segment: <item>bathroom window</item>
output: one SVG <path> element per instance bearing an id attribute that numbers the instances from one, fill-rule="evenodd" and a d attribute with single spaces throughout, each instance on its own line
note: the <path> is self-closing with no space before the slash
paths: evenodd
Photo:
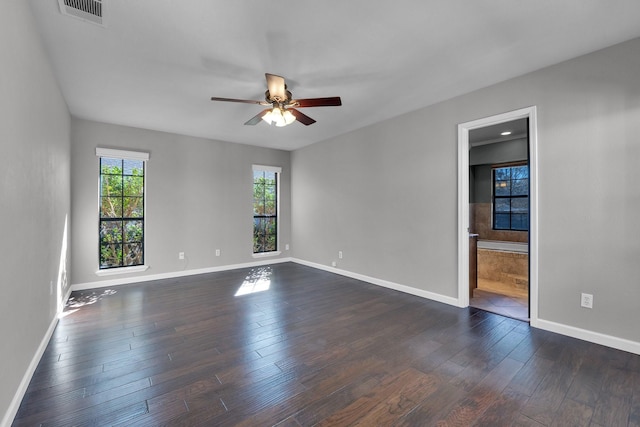
<path id="1" fill-rule="evenodd" d="M 527 164 L 514 165 L 494 167 L 492 171 L 493 189 L 493 229 L 498 230 L 506 230 L 527 231 L 529 227 L 529 169 Z"/>

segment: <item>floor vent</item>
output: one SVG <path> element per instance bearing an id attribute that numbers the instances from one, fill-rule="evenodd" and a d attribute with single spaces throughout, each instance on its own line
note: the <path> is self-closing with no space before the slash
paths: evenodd
<path id="1" fill-rule="evenodd" d="M 103 8 L 102 6 L 103 0 L 58 0 L 60 10 L 63 15 L 72 16 L 93 23 L 104 26 L 103 15 Z"/>

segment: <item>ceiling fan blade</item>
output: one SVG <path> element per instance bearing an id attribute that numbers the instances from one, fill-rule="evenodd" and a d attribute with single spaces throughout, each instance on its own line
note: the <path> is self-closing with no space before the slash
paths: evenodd
<path id="1" fill-rule="evenodd" d="M 296 106 L 297 108 L 307 107 L 335 106 L 342 106 L 341 97 L 327 97 L 325 98 L 298 99 L 291 102 Z"/>
<path id="2" fill-rule="evenodd" d="M 307 126 L 312 124 L 316 122 L 317 121 L 299 111 L 295 109 L 292 108 L 286 109 L 291 112 L 294 116 L 296 120 Z"/>
<path id="3" fill-rule="evenodd" d="M 246 125 L 255 125 L 259 123 L 264 115 L 271 111 L 271 109 L 265 109 L 252 118 L 243 124 Z"/>
<path id="4" fill-rule="evenodd" d="M 277 99 L 284 102 L 287 98 L 285 83 L 285 79 L 281 76 L 265 73 L 269 94 L 272 100 Z"/>
<path id="5" fill-rule="evenodd" d="M 225 98 L 215 97 L 211 97 L 211 101 L 216 101 L 231 102 L 246 103 L 264 105 L 269 105 L 271 104 L 264 102 L 266 101 L 248 100 L 241 99 Z"/>

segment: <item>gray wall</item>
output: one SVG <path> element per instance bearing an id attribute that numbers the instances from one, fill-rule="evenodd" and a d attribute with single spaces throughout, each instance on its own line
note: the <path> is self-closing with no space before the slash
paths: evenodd
<path id="1" fill-rule="evenodd" d="M 71 248 L 73 260 L 72 275 L 74 284 L 83 284 L 114 279 L 114 276 L 98 277 L 95 273 L 98 268 L 98 181 L 99 161 L 95 154 L 95 147 L 118 148 L 150 152 L 146 173 L 146 240 L 145 263 L 151 267 L 145 272 L 128 275 L 135 277 L 253 262 L 252 251 L 252 164 L 282 166 L 280 217 L 280 246 L 290 242 L 290 152 L 275 150 L 88 121 L 74 118 L 72 122 L 72 212 L 73 216 Z M 185 260 L 178 260 L 178 252 L 185 252 Z M 221 257 L 215 257 L 215 249 L 221 249 Z M 283 249 L 281 257 L 290 255 Z"/>
<path id="2" fill-rule="evenodd" d="M 6 415 L 16 391 L 56 313 L 58 299 L 66 292 L 68 264 L 67 252 L 63 252 L 65 220 L 69 220 L 70 192 L 69 174 L 70 120 L 68 111 L 46 57 L 27 3 L 21 0 L 4 0 L 0 21 L 0 145 L 2 163 L 0 170 L 0 215 L 2 227 L 0 242 L 0 336 L 2 340 L 2 367 L 0 371 L 0 420 Z"/>
<path id="3" fill-rule="evenodd" d="M 492 177 L 491 175 L 492 169 L 491 165 L 479 165 L 470 167 L 470 203 L 492 203 Z"/>
<path id="4" fill-rule="evenodd" d="M 325 265 L 337 258 L 337 250 L 345 251 L 339 268 L 456 298 L 457 294 L 457 124 L 536 104 L 538 116 L 539 186 L 539 319 L 640 342 L 640 330 L 632 320 L 640 310 L 640 262 L 640 220 L 640 186 L 636 183 L 640 154 L 640 39 L 636 39 L 413 112 L 297 151 L 293 152 L 292 227 L 294 257 Z M 581 291 L 594 294 L 594 307 L 591 311 L 579 307 Z"/>

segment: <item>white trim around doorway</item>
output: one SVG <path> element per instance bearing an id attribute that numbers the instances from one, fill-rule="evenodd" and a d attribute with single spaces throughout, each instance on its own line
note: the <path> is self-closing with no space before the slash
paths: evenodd
<path id="1" fill-rule="evenodd" d="M 530 311 L 530 325 L 538 327 L 538 166 L 537 143 L 537 111 L 535 105 L 517 110 L 479 119 L 464 123 L 458 124 L 458 300 L 458 306 L 463 308 L 469 306 L 469 183 L 469 131 L 474 129 L 524 118 L 529 118 L 529 159 L 530 203 L 529 257 L 530 273 L 529 281 Z"/>

